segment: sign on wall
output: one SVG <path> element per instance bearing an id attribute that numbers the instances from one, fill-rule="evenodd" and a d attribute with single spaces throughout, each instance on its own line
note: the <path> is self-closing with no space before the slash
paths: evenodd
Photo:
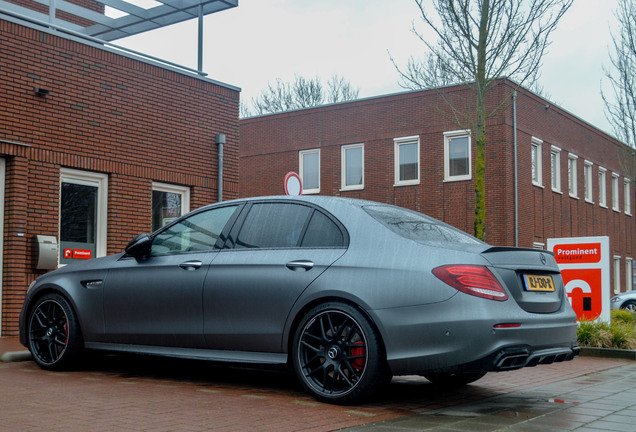
<path id="1" fill-rule="evenodd" d="M 554 252 L 557 263 L 561 271 L 566 293 L 578 319 L 609 321 L 610 317 L 610 262 L 609 237 L 605 236 L 586 237 L 547 239 L 548 250 Z"/>

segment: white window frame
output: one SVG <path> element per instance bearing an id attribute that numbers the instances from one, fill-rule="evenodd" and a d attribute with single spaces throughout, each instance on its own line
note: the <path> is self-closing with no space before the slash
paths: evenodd
<path id="1" fill-rule="evenodd" d="M 535 249 L 541 250 L 545 250 L 545 243 L 541 242 L 533 242 L 532 248 Z"/>
<path id="2" fill-rule="evenodd" d="M 626 277 L 626 292 L 634 289 L 633 280 L 633 260 L 630 256 L 625 258 L 626 269 L 625 273 Z"/>
<path id="3" fill-rule="evenodd" d="M 316 194 L 320 193 L 321 175 L 321 164 L 320 149 L 311 149 L 307 150 L 299 151 L 299 175 L 301 179 L 303 189 L 302 194 Z M 317 168 L 318 176 L 318 188 L 306 189 L 304 182 L 304 165 L 303 156 L 312 153 L 318 153 L 318 170 Z"/>
<path id="4" fill-rule="evenodd" d="M 594 203 L 593 198 L 593 162 L 586 160 L 584 162 L 584 191 L 585 201 L 589 203 Z"/>
<path id="5" fill-rule="evenodd" d="M 531 144 L 531 171 L 532 183 L 536 186 L 543 187 L 542 170 L 542 152 L 543 142 L 540 138 L 532 137 Z"/>
<path id="6" fill-rule="evenodd" d="M 184 215 L 190 211 L 190 188 L 186 186 L 182 186 L 164 183 L 158 182 L 152 182 L 152 192 L 156 191 L 181 195 L 181 205 L 180 216 Z"/>
<path id="7" fill-rule="evenodd" d="M 631 217 L 631 192 L 630 181 L 628 178 L 624 178 L 624 211 L 626 215 L 630 215 Z"/>
<path id="8" fill-rule="evenodd" d="M 619 174 L 615 173 L 612 173 L 612 209 L 617 212 L 620 212 L 620 202 L 619 181 Z"/>
<path id="9" fill-rule="evenodd" d="M 572 154 L 568 154 L 568 189 L 570 197 L 578 199 L 578 156 Z"/>
<path id="10" fill-rule="evenodd" d="M 550 159 L 551 167 L 551 183 L 552 191 L 559 193 L 562 193 L 561 178 L 561 149 L 555 146 L 551 146 L 551 161 Z"/>
<path id="11" fill-rule="evenodd" d="M 364 153 L 364 143 L 359 143 L 355 144 L 345 145 L 341 146 L 341 191 L 358 190 L 364 189 L 365 176 Z M 355 149 L 360 147 L 361 151 L 361 165 L 362 169 L 361 178 L 361 183 L 353 185 L 346 185 L 347 171 L 346 172 L 347 164 L 347 150 Z"/>
<path id="12" fill-rule="evenodd" d="M 107 255 L 107 225 L 108 203 L 108 174 L 65 168 L 60 168 L 60 194 L 61 196 L 62 183 L 69 183 L 97 187 L 97 214 L 95 244 L 95 257 L 102 257 Z M 60 239 L 59 227 L 58 229 L 58 239 Z"/>
<path id="13" fill-rule="evenodd" d="M 599 181 L 599 206 L 607 209 L 607 170 L 602 167 L 598 167 Z"/>
<path id="14" fill-rule="evenodd" d="M 621 256 L 615 255 L 613 257 L 613 262 L 614 284 L 614 294 L 618 294 L 622 291 L 620 290 L 621 284 L 621 268 L 620 270 L 621 262 Z"/>
<path id="15" fill-rule="evenodd" d="M 399 186 L 418 185 L 420 182 L 421 159 L 420 154 L 420 140 L 419 136 L 411 136 L 407 137 L 394 138 L 394 186 Z M 400 145 L 412 144 L 417 143 L 417 179 L 400 180 Z"/>
<path id="16" fill-rule="evenodd" d="M 459 130 L 444 132 L 444 182 L 464 181 L 472 179 L 472 138 L 470 129 Z M 464 136 L 468 137 L 468 173 L 463 175 L 458 175 L 450 176 L 450 141 L 455 138 L 463 137 Z"/>

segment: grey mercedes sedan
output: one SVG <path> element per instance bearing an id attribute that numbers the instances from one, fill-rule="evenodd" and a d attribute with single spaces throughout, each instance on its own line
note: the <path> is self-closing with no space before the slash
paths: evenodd
<path id="1" fill-rule="evenodd" d="M 55 370 L 73 368 L 84 349 L 149 354 L 236 363 L 280 365 L 292 368 L 305 389 L 320 401 L 343 404 L 356 403 L 378 394 L 394 375 L 417 374 L 442 385 L 460 385 L 475 381 L 487 373 L 574 359 L 578 353 L 575 315 L 568 302 L 559 270 L 551 253 L 539 250 L 490 246 L 461 231 L 420 213 L 374 202 L 333 197 L 303 196 L 254 198 L 223 202 L 197 209 L 153 233 L 136 236 L 121 254 L 69 265 L 39 277 L 28 289 L 20 319 L 20 338 L 40 367 Z"/>

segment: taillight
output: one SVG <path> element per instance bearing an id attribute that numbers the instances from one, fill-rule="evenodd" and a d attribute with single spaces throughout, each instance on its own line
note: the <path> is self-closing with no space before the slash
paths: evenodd
<path id="1" fill-rule="evenodd" d="M 487 299 L 499 301 L 504 301 L 509 298 L 503 287 L 487 267 L 474 265 L 447 265 L 433 269 L 433 274 L 442 281 L 454 288 L 462 292 L 475 296 Z"/>

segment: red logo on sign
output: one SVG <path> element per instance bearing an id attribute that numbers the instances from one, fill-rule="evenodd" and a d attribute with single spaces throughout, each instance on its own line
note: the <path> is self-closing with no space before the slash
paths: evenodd
<path id="1" fill-rule="evenodd" d="M 584 244 L 558 244 L 554 246 L 553 251 L 555 254 L 555 258 L 558 264 L 598 263 L 601 259 L 601 247 L 600 243 L 586 243 Z"/>
<path id="2" fill-rule="evenodd" d="M 92 251 L 90 250 L 77 249 L 73 249 L 73 259 L 91 259 L 92 257 Z"/>
<path id="3" fill-rule="evenodd" d="M 63 257 L 67 259 L 73 258 L 72 257 L 72 250 L 70 249 L 64 249 Z"/>
<path id="4" fill-rule="evenodd" d="M 577 320 L 595 320 L 601 315 L 602 309 L 602 274 L 601 269 L 565 269 L 561 271 L 566 292 L 570 300 L 572 307 L 577 315 Z"/>

